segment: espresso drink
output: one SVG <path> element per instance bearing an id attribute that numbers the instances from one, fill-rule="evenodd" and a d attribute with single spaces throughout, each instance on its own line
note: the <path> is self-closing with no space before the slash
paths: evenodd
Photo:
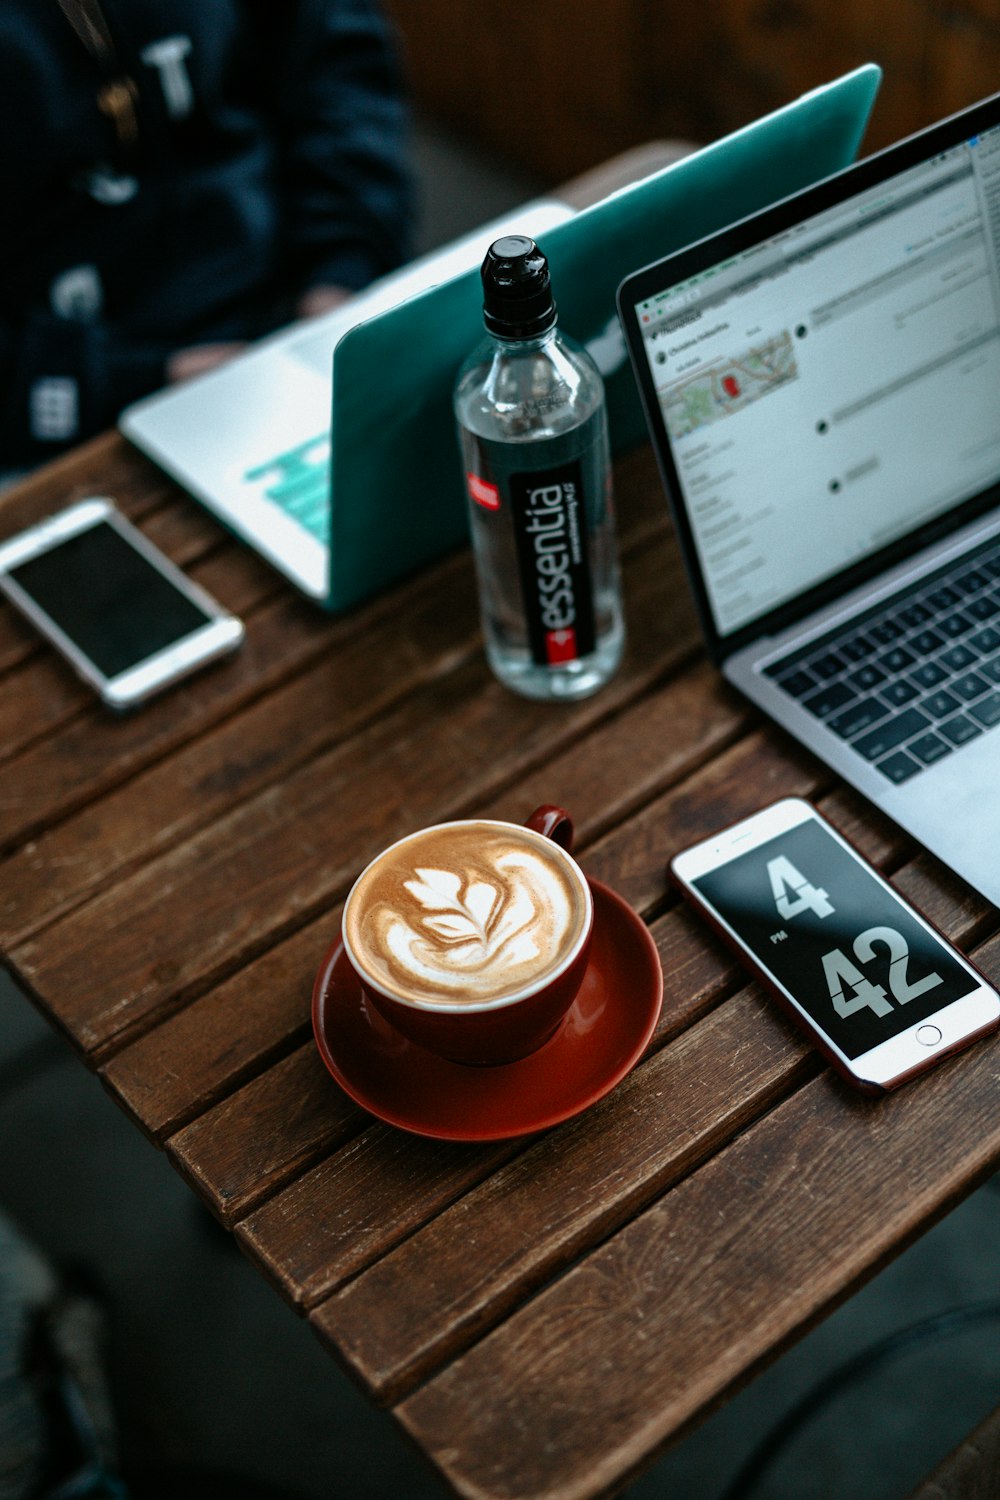
<path id="1" fill-rule="evenodd" d="M 377 987 L 402 1000 L 450 1002 L 455 1005 L 496 1002 L 546 980 L 577 947 L 587 927 L 589 907 L 584 878 L 566 854 L 549 839 L 524 827 L 483 821 L 468 821 L 429 828 L 391 847 L 369 866 L 354 886 L 345 911 L 344 928 L 350 951 Z"/>

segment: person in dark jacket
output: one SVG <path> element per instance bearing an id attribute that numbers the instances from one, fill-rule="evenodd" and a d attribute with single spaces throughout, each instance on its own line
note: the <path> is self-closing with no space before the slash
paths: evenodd
<path id="1" fill-rule="evenodd" d="M 0 244 L 0 469 L 34 463 L 111 424 L 126 403 L 164 384 L 209 368 L 249 341 L 295 317 L 324 311 L 405 259 L 410 249 L 411 191 L 406 152 L 406 113 L 393 39 L 376 0 L 5 0 L 0 12 L 0 189 L 5 219 Z"/>

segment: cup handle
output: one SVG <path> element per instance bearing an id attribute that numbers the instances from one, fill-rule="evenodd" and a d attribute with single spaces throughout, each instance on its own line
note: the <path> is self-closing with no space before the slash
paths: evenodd
<path id="1" fill-rule="evenodd" d="M 570 815 L 563 809 L 555 805 L 548 804 L 538 807 L 525 822 L 525 826 L 551 839 L 568 853 L 572 852 L 574 828 Z"/>

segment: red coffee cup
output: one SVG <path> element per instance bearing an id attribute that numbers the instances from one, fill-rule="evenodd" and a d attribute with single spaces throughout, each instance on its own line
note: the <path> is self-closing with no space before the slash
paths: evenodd
<path id="1" fill-rule="evenodd" d="M 554 1034 L 575 1000 L 587 967 L 593 924 L 593 899 L 585 876 L 571 855 L 573 824 L 564 810 L 546 804 L 520 826 L 491 819 L 461 819 L 419 830 L 388 847 L 358 876 L 345 904 L 342 933 L 345 951 L 369 1005 L 405 1038 L 455 1062 L 475 1065 L 510 1063 L 535 1051 Z M 397 910 L 392 892 L 402 897 Z M 461 851 L 474 851 L 471 862 Z"/>

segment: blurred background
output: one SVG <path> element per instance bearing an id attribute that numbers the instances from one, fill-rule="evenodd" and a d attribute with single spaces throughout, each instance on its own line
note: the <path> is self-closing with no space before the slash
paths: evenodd
<path id="1" fill-rule="evenodd" d="M 403 41 L 416 102 L 427 118 L 551 185 L 654 136 L 710 142 L 866 61 L 876 61 L 885 73 L 865 149 L 877 149 L 995 91 L 1000 79 L 1000 9 L 993 0 L 768 0 L 671 0 L 538 0 L 532 5 L 459 4 L 454 0 L 387 0 Z"/>

